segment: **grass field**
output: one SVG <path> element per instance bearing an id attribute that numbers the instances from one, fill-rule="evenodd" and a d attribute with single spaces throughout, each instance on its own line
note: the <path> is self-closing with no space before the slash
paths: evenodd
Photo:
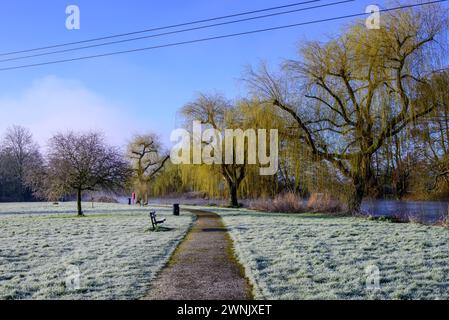
<path id="1" fill-rule="evenodd" d="M 183 212 L 180 217 L 173 217 L 169 209 L 157 209 L 159 216 L 168 218 L 165 225 L 172 230 L 161 232 L 148 232 L 150 221 L 148 216 L 149 208 L 137 208 L 116 204 L 96 204 L 93 209 L 86 202 L 84 210 L 87 217 L 77 218 L 74 212 L 76 203 L 64 203 L 58 206 L 40 204 L 0 204 L 0 299 L 138 299 L 144 295 L 156 272 L 162 268 L 192 223 L 192 216 Z M 79 286 L 67 280 L 79 271 Z"/>
<path id="2" fill-rule="evenodd" d="M 237 256 L 245 267 L 247 275 L 254 284 L 256 298 L 283 299 L 449 299 L 449 229 L 412 224 L 399 224 L 372 221 L 360 218 L 335 218 L 314 214 L 295 215 L 259 213 L 251 211 L 207 208 L 221 214 L 235 243 Z M 376 285 L 376 277 L 379 281 L 379 286 Z M 377 268 L 379 277 L 375 276 Z"/>
<path id="3" fill-rule="evenodd" d="M 346 217 L 332 217 L 316 214 L 269 214 L 252 211 L 203 207 L 195 208 L 217 212 L 222 216 L 234 241 L 236 253 L 254 287 L 254 295 L 259 299 L 449 299 L 449 229 L 412 224 L 399 224 Z M 150 282 L 167 261 L 193 221 L 192 216 L 183 211 L 180 217 L 173 217 L 169 209 L 157 209 L 160 216 L 168 218 L 166 225 L 172 230 L 161 232 L 148 232 L 149 222 L 148 209 L 115 204 L 96 204 L 93 209 L 86 202 L 85 207 L 86 218 L 77 218 L 74 213 L 75 203 L 65 203 L 58 206 L 47 204 L 0 204 L 0 299 L 138 299 L 146 293 Z M 79 287 L 73 288 L 67 280 L 74 270 L 80 273 Z"/>

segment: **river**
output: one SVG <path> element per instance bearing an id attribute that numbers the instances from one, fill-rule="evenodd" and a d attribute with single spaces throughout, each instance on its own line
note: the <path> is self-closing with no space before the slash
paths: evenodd
<path id="1" fill-rule="evenodd" d="M 362 205 L 362 210 L 367 213 L 374 216 L 384 216 L 407 215 L 426 223 L 434 223 L 439 221 L 444 216 L 448 215 L 449 209 L 449 201 L 410 201 L 388 200 L 365 200 Z"/>

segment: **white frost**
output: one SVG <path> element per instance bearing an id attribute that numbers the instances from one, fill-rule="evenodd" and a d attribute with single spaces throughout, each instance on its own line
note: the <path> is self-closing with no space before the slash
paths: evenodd
<path id="1" fill-rule="evenodd" d="M 179 217 L 171 216 L 171 210 L 164 208 L 156 208 L 159 217 L 168 219 L 164 226 L 173 229 L 165 232 L 149 232 L 150 220 L 148 214 L 150 209 L 117 204 L 95 204 L 94 210 L 88 202 L 84 203 L 85 218 L 76 218 L 74 203 L 61 203 L 58 207 L 51 204 L 0 204 L 0 299 L 137 299 L 144 296 L 154 276 L 165 264 L 173 251 L 186 233 L 193 220 L 191 215 L 183 211 Z M 73 271 L 74 267 L 80 270 L 79 288 L 67 287 L 67 271 Z"/>
<path id="2" fill-rule="evenodd" d="M 449 230 L 441 227 L 435 227 L 412 224 L 400 224 L 372 221 L 360 218 L 333 218 L 316 214 L 296 215 L 262 213 L 246 210 L 229 210 L 214 208 L 207 208 L 222 215 L 234 241 L 238 258 L 244 266 L 248 276 L 255 286 L 255 296 L 259 299 L 267 298 L 272 299 L 449 299 Z M 367 285 L 367 280 L 371 280 L 366 270 L 379 269 L 379 290 L 373 290 L 372 286 Z"/>

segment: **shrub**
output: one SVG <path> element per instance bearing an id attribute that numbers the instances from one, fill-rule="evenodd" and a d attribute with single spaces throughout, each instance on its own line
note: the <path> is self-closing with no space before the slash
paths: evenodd
<path id="1" fill-rule="evenodd" d="M 297 195 L 293 193 L 283 193 L 285 194 L 280 194 L 271 199 L 268 198 L 258 199 L 250 203 L 250 208 L 257 210 L 269 212 L 275 212 L 298 213 L 307 211 L 304 201 Z"/>
<path id="2" fill-rule="evenodd" d="M 448 209 L 448 213 L 441 217 L 442 218 L 438 221 L 437 225 L 447 228 L 449 228 L 449 207 Z"/>
<path id="3" fill-rule="evenodd" d="M 344 204 L 339 200 L 333 197 L 327 193 L 313 193 L 308 200 L 307 205 L 308 209 L 314 212 L 331 213 L 343 212 L 346 208 Z"/>
<path id="4" fill-rule="evenodd" d="M 250 203 L 250 208 L 252 209 L 269 212 L 301 213 L 308 212 L 333 213 L 344 211 L 345 207 L 340 201 L 326 194 L 315 193 L 306 201 L 298 195 L 294 193 L 284 193 L 276 196 L 272 199 L 265 198 L 263 199 L 258 199 Z"/>

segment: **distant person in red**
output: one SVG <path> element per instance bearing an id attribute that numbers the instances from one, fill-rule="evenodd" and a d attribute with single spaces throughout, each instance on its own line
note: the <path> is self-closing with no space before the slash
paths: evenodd
<path id="1" fill-rule="evenodd" d="M 136 196 L 135 192 L 132 192 L 132 204 L 134 205 L 135 204 L 135 200 Z"/>

